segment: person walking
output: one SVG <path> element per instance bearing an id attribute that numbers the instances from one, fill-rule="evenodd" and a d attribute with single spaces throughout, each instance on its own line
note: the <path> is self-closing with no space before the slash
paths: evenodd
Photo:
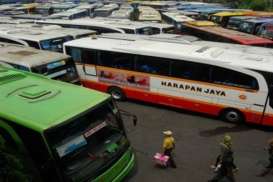
<path id="1" fill-rule="evenodd" d="M 168 162 L 168 166 L 175 168 L 177 168 L 176 164 L 173 157 L 173 151 L 175 147 L 175 141 L 172 135 L 172 131 L 168 130 L 163 132 L 164 136 L 163 145 L 164 155 L 167 155 L 169 158 Z"/>
<path id="2" fill-rule="evenodd" d="M 268 151 L 269 159 L 269 163 L 266 167 L 264 171 L 260 174 L 258 176 L 262 177 L 266 175 L 272 170 L 273 166 L 273 138 L 271 138 L 268 142 L 268 147 L 267 147 L 264 149 Z"/>
<path id="3" fill-rule="evenodd" d="M 219 168 L 215 171 L 216 173 L 216 175 L 208 182 L 218 182 L 224 179 L 226 179 L 231 182 L 235 182 L 234 174 L 234 170 L 238 170 L 234 163 L 233 153 L 232 146 L 231 138 L 229 135 L 225 135 L 224 138 L 223 142 L 220 143 L 221 152 L 217 159 L 215 166 L 215 167 Z"/>

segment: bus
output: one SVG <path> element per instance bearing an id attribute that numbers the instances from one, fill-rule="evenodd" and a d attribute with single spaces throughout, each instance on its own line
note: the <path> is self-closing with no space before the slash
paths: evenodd
<path id="1" fill-rule="evenodd" d="M 163 12 L 162 14 L 164 22 L 165 20 L 168 23 L 172 24 L 179 29 L 181 29 L 181 24 L 188 21 L 194 21 L 194 19 L 189 17 L 185 15 L 184 15 L 178 11 L 176 12 Z"/>
<path id="2" fill-rule="evenodd" d="M 98 18 L 85 18 L 74 20 L 46 20 L 36 21 L 36 23 L 41 24 L 54 25 L 58 25 L 67 28 L 77 28 L 82 29 L 95 30 L 98 34 L 105 33 L 119 33 L 140 34 L 157 34 L 161 32 L 169 32 L 174 31 L 174 26 L 172 25 L 165 24 L 161 23 L 149 22 L 137 22 L 124 19 L 108 18 L 102 18 L 96 17 Z"/>
<path id="3" fill-rule="evenodd" d="M 139 6 L 138 8 L 139 12 L 138 21 L 142 21 L 155 22 L 161 22 L 162 20 L 161 14 L 155 9 L 151 7 L 147 6 Z"/>
<path id="4" fill-rule="evenodd" d="M 11 67 L 22 70 L 36 73 L 41 74 L 50 78 L 76 84 L 80 84 L 79 77 L 76 70 L 75 64 L 71 58 L 71 57 L 63 54 L 49 51 L 45 51 L 36 49 L 30 47 L 22 46 L 14 44 L 9 44 L 0 42 L 0 65 L 3 65 Z"/>
<path id="5" fill-rule="evenodd" d="M 228 29 L 239 30 L 240 26 L 242 22 L 248 19 L 252 19 L 256 17 L 252 16 L 233 16 L 235 17 L 230 17 L 229 22 L 228 20 L 227 27 Z"/>
<path id="6" fill-rule="evenodd" d="M 272 55 L 256 55 L 252 53 L 246 53 L 241 50 L 233 50 L 209 46 L 193 45 L 189 43 L 174 43 L 149 40 L 138 40 L 119 38 L 100 37 L 93 39 L 89 39 L 85 38 L 71 41 L 64 44 L 64 49 L 66 54 L 71 55 L 76 65 L 82 84 L 87 87 L 110 93 L 114 99 L 123 99 L 128 98 L 185 109 L 198 112 L 219 116 L 230 122 L 239 122 L 244 121 L 257 124 L 266 125 L 273 125 L 273 94 L 271 85 L 273 76 L 272 66 L 273 64 Z"/>
<path id="7" fill-rule="evenodd" d="M 94 15 L 100 17 L 108 17 L 114 10 L 118 10 L 119 8 L 118 4 L 112 3 L 113 4 L 109 4 L 102 6 L 104 7 L 99 7 L 94 10 Z"/>
<path id="8" fill-rule="evenodd" d="M 249 34 L 228 29 L 218 26 L 211 22 L 207 21 L 195 21 L 191 22 L 187 22 L 183 24 L 183 28 L 181 29 L 182 31 L 192 35 L 197 36 L 204 40 L 213 41 L 232 43 L 246 45 L 248 45 L 266 47 L 273 47 L 273 41 L 264 38 Z"/>
<path id="9" fill-rule="evenodd" d="M 47 17 L 47 19 L 68 19 L 68 20 L 81 18 L 89 16 L 88 11 L 85 9 L 80 9 L 74 8 L 72 9 L 71 9 L 61 12 L 53 14 Z"/>
<path id="10" fill-rule="evenodd" d="M 265 23 L 261 25 L 257 33 L 258 37 L 259 36 L 273 40 L 273 21 L 271 22 Z"/>
<path id="11" fill-rule="evenodd" d="M 222 27 L 226 27 L 230 18 L 236 16 L 246 16 L 253 15 L 254 12 L 252 11 L 238 11 L 232 12 L 234 11 L 229 12 L 227 11 L 225 12 L 221 12 L 214 14 L 209 17 L 209 20 L 214 22 L 222 26 Z"/>
<path id="12" fill-rule="evenodd" d="M 70 29 L 66 29 L 59 26 L 43 26 L 35 24 L 30 24 L 27 23 L 23 24 L 1 24 L 0 29 L 0 34 L 8 35 L 10 37 L 27 42 L 28 45 L 37 49 L 48 50 L 58 52 L 62 52 L 62 46 L 64 42 L 72 40 L 76 38 L 79 38 L 88 36 L 92 35 L 96 33 L 95 31 L 86 30 Z"/>
<path id="13" fill-rule="evenodd" d="M 268 22 L 272 22 L 273 21 L 273 17 L 269 17 L 265 18 L 257 18 L 247 19 L 241 22 L 239 29 L 239 31 L 247 33 L 256 35 L 258 32 L 261 25 Z"/>
<path id="14" fill-rule="evenodd" d="M 135 155 L 126 135 L 125 129 L 119 111 L 109 95 L 103 93 L 66 83 L 53 80 L 31 73 L 0 67 L 0 96 L 1 100 L 0 105 L 0 128 L 1 172 L 0 181 L 51 181 L 57 182 L 110 181 L 120 181 L 135 168 Z"/>

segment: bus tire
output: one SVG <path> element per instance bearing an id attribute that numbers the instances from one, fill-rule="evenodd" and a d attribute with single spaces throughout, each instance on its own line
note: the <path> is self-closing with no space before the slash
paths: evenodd
<path id="1" fill-rule="evenodd" d="M 113 98 L 116 100 L 119 100 L 120 101 L 125 99 L 126 97 L 124 93 L 121 88 L 117 87 L 110 87 L 108 90 L 108 92 L 112 97 Z"/>
<path id="2" fill-rule="evenodd" d="M 243 114 L 238 110 L 234 109 L 224 109 L 226 110 L 222 111 L 221 115 L 222 119 L 226 121 L 231 123 L 235 123 L 239 124 L 243 122 L 244 120 Z"/>

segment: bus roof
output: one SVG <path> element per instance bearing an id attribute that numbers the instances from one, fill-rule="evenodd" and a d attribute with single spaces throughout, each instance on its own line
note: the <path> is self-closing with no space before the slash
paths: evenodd
<path id="1" fill-rule="evenodd" d="M 22 72 L 0 67 L 0 85 L 1 83 L 0 92 L 0 116 L 2 118 L 42 133 L 45 130 L 59 125 L 68 120 L 106 100 L 109 96 L 109 95 L 81 87 L 58 81 L 53 80 L 28 72 Z"/>
<path id="2" fill-rule="evenodd" d="M 195 20 L 189 17 L 179 13 L 180 12 L 166 12 L 161 14 L 163 14 L 163 15 L 168 17 L 170 18 L 176 22 L 181 22 L 191 21 Z"/>
<path id="3" fill-rule="evenodd" d="M 89 34 L 93 34 L 96 32 L 91 30 L 77 29 L 69 28 L 65 28 L 58 26 L 49 25 L 51 26 L 46 25 L 40 26 L 42 25 L 32 24 L 1 24 L 0 29 L 0 33 L 2 34 L 6 34 L 12 37 L 18 38 L 19 39 L 23 39 L 35 41 L 47 40 L 50 39 L 63 37 L 68 36 L 73 36 Z"/>
<path id="4" fill-rule="evenodd" d="M 256 69 L 266 71 L 273 72 L 273 62 L 272 55 L 261 55 L 263 54 L 256 55 L 252 53 L 246 53 L 242 51 L 208 46 L 195 45 L 189 44 L 173 43 L 138 39 L 134 40 L 128 39 L 130 40 L 116 38 L 100 37 L 100 35 L 97 39 L 86 38 L 75 40 L 65 43 L 65 46 L 80 47 L 98 50 L 114 51 L 119 52 L 130 53 L 134 54 L 147 55 L 158 57 L 162 57 L 182 60 L 189 59 L 192 61 L 200 60 L 202 62 L 206 64 L 214 64 L 223 65 L 238 66 L 243 68 Z"/>
<path id="5" fill-rule="evenodd" d="M 224 11 L 222 12 L 221 12 L 213 14 L 213 16 L 222 16 L 220 17 L 229 16 L 237 16 L 250 15 L 254 13 L 251 11 Z"/>
<path id="6" fill-rule="evenodd" d="M 20 65 L 30 68 L 46 64 L 57 61 L 63 60 L 69 58 L 69 56 L 63 54 L 50 51 L 48 51 L 40 50 L 29 47 L 11 44 L 3 43 L 0 42 L 0 62 L 2 61 L 8 63 Z"/>
<path id="7" fill-rule="evenodd" d="M 161 14 L 155 9 L 151 7 L 147 6 L 139 6 L 138 8 L 140 12 L 138 19 L 140 21 L 161 21 L 162 19 Z"/>
<path id="8" fill-rule="evenodd" d="M 219 36 L 233 41 L 241 44 L 248 45 L 257 45 L 268 44 L 273 45 L 273 41 L 264 38 L 249 34 L 241 32 L 236 31 L 234 30 L 226 29 L 222 27 L 218 26 L 204 26 L 200 27 L 192 25 L 187 22 L 186 24 L 185 22 L 185 26 L 202 31 L 202 32 L 206 32 L 216 36 Z"/>

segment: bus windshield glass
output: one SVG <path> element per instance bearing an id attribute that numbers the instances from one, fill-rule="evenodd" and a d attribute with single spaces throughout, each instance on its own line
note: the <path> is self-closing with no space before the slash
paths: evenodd
<path id="1" fill-rule="evenodd" d="M 149 27 L 145 27 L 143 28 L 137 29 L 137 34 L 146 35 L 150 35 L 159 34 L 160 33 L 160 29 L 159 28 Z"/>
<path id="2" fill-rule="evenodd" d="M 163 33 L 173 34 L 177 33 L 174 27 L 169 27 L 171 28 L 164 28 L 162 29 Z"/>
<path id="3" fill-rule="evenodd" d="M 129 143 L 124 133 L 122 125 L 114 113 L 116 113 L 116 109 L 114 109 L 113 105 L 109 103 L 106 103 L 75 119 L 67 124 L 48 131 L 46 136 L 47 136 L 49 143 L 59 162 L 61 168 L 67 181 L 86 181 L 92 179 L 92 178 L 101 174 L 116 162 L 120 157 L 129 147 Z"/>
<path id="4" fill-rule="evenodd" d="M 256 26 L 252 23 L 248 22 L 243 22 L 245 23 L 242 23 L 240 27 L 240 31 L 248 33 L 252 33 L 254 28 L 256 28 L 253 26 Z"/>
<path id="5" fill-rule="evenodd" d="M 65 36 L 67 37 L 63 37 L 52 39 L 44 40 L 40 42 L 41 46 L 42 49 L 45 50 L 53 51 L 58 52 L 62 52 L 63 50 L 63 43 L 67 42 L 68 41 L 73 40 L 73 37 L 71 36 Z"/>
<path id="6" fill-rule="evenodd" d="M 34 67 L 30 68 L 32 69 L 32 72 L 45 75 L 50 78 L 64 81 L 69 82 L 73 82 L 73 83 L 78 81 L 78 75 L 73 61 L 70 57 L 69 59 L 62 60 L 54 62 L 49 63 L 47 64 L 41 65 Z"/>

